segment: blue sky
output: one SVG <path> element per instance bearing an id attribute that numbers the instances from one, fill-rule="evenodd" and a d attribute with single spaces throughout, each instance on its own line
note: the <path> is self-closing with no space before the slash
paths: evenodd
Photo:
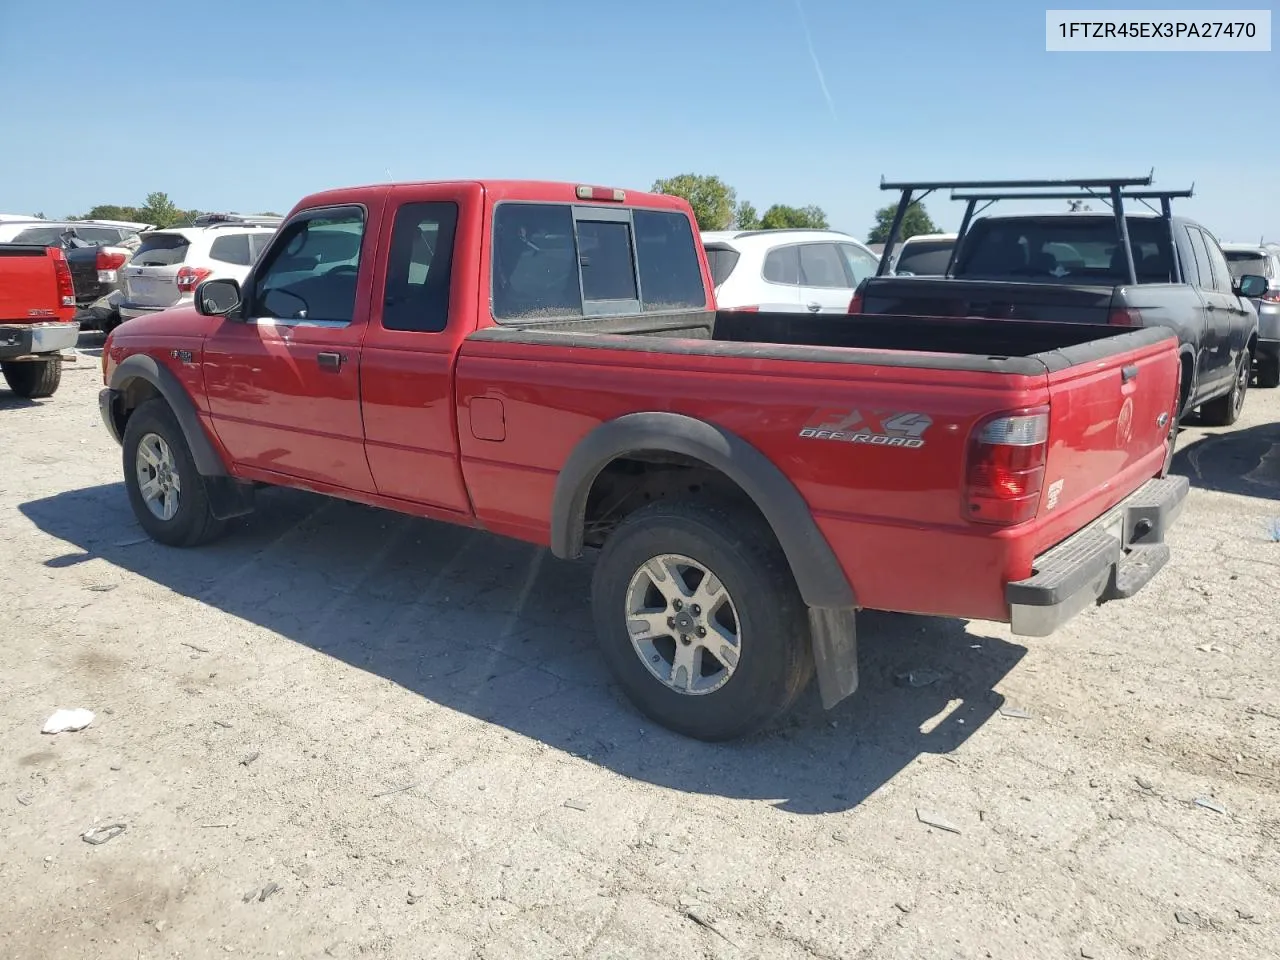
<path id="1" fill-rule="evenodd" d="M 65 215 L 101 202 L 140 203 L 149 190 L 164 190 L 183 208 L 284 211 L 310 190 L 395 178 L 534 177 L 646 188 L 658 177 L 684 172 L 717 173 L 762 210 L 773 202 L 822 205 L 834 226 L 864 238 L 874 210 L 891 198 L 877 189 L 882 173 L 892 179 L 1125 175 L 1155 167 L 1158 186 L 1196 185 L 1197 197 L 1178 206 L 1226 239 L 1280 238 L 1280 131 L 1275 112 L 1280 76 L 1277 54 L 1051 54 L 1044 51 L 1044 4 L 995 0 L 981 4 L 801 0 L 812 40 L 812 55 L 796 0 L 615 2 L 471 0 L 468 4 L 270 0 L 144 5 L 63 0 L 45 5 L 0 0 L 0 57 L 7 83 L 0 105 L 0 212 Z M 939 198 L 929 208 L 944 228 L 957 225 L 961 206 Z M 1198 1 L 1199 8 L 1239 6 Z"/>

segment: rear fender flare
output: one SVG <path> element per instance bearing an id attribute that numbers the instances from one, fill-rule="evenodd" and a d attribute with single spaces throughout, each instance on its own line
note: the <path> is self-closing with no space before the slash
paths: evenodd
<path id="1" fill-rule="evenodd" d="M 585 514 L 589 493 L 600 472 L 615 459 L 645 452 L 675 453 L 702 461 L 737 484 L 761 511 L 784 551 L 804 601 L 811 608 L 856 608 L 856 596 L 835 554 L 813 518 L 810 508 L 793 484 L 765 455 L 740 437 L 711 423 L 675 413 L 647 412 L 629 414 L 598 426 L 583 438 L 569 456 L 556 482 L 551 513 L 550 545 L 553 554 L 565 560 L 582 555 Z"/>
<path id="2" fill-rule="evenodd" d="M 132 380 L 141 379 L 152 385 L 160 394 L 173 412 L 181 428 L 199 473 L 207 477 L 227 476 L 228 472 L 222 458 L 202 425 L 194 402 L 177 376 L 148 355 L 138 354 L 123 360 L 113 371 L 108 386 L 113 390 L 122 392 Z"/>

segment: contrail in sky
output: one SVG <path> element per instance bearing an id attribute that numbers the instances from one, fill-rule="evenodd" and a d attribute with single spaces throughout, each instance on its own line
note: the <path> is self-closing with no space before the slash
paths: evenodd
<path id="1" fill-rule="evenodd" d="M 823 95 L 833 119 L 837 119 L 836 109 L 833 100 L 826 84 L 822 69 L 815 51 L 811 35 L 801 0 L 794 0 L 806 41 L 810 57 Z"/>

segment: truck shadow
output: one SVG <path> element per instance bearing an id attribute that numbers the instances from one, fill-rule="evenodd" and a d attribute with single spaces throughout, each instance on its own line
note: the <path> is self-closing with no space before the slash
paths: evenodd
<path id="1" fill-rule="evenodd" d="M 175 550 L 142 540 L 120 483 L 72 491 L 22 505 L 21 511 L 41 530 L 79 548 L 45 563 L 56 571 L 95 557 L 380 677 L 433 701 L 582 757 L 620 774 L 678 790 L 770 801 L 791 812 L 813 814 L 853 808 L 921 755 L 952 752 L 994 715 L 1003 701 L 993 688 L 1021 659 L 1027 649 L 965 628 L 963 621 L 868 613 L 860 617 L 861 690 L 831 712 L 822 711 L 814 688 L 777 730 L 735 743 L 712 745 L 680 738 L 637 714 L 615 689 L 596 650 L 589 609 L 590 563 L 556 561 L 546 550 L 473 531 L 292 491 L 263 490 L 257 514 L 238 521 L 224 540 L 199 550 Z M 174 658 L 189 654 L 174 643 Z"/>
<path id="2" fill-rule="evenodd" d="M 1187 476 L 1191 486 L 1250 497 L 1280 500 L 1280 423 L 1272 422 L 1241 429 L 1203 434 L 1176 451 L 1170 472 Z"/>

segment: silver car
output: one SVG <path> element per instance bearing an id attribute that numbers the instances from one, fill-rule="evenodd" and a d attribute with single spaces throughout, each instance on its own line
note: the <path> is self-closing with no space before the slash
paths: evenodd
<path id="1" fill-rule="evenodd" d="M 1258 354 L 1254 357 L 1259 387 L 1280 387 L 1280 243 L 1264 243 L 1254 244 L 1224 243 L 1222 248 L 1234 278 L 1249 274 L 1265 276 L 1269 283 L 1268 291 L 1261 297 L 1252 301 L 1258 313 L 1259 325 Z"/>

